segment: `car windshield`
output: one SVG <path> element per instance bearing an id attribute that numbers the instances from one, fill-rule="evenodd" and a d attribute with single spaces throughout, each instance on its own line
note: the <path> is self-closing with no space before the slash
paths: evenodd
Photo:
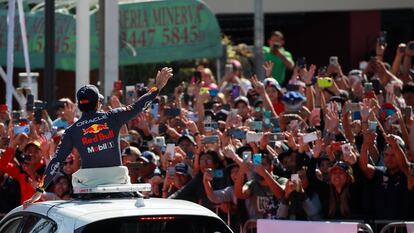
<path id="1" fill-rule="evenodd" d="M 136 217 L 117 218 L 104 220 L 92 223 L 77 230 L 76 233 L 91 233 L 100 232 L 123 233 L 231 233 L 231 230 L 220 220 L 215 218 L 202 216 L 140 216 Z"/>

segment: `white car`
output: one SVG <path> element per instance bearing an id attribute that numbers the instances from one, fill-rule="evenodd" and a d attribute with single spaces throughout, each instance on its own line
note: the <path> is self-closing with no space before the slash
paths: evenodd
<path id="1" fill-rule="evenodd" d="M 21 206 L 13 210 L 4 217 L 0 223 L 0 233 L 67 233 L 71 232 L 78 233 L 98 233 L 102 232 L 109 233 L 232 233 L 229 227 L 215 214 L 209 210 L 195 203 L 179 200 L 152 198 L 129 198 L 93 199 L 89 200 L 51 201 L 36 203 L 23 210 Z"/>

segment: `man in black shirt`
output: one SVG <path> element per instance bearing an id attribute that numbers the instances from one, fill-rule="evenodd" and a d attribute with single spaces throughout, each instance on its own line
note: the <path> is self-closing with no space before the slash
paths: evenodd
<path id="1" fill-rule="evenodd" d="M 11 210 L 20 205 L 20 190 L 19 183 L 14 180 L 9 176 L 3 172 L 0 171 L 0 219 Z"/>
<path id="2" fill-rule="evenodd" d="M 384 150 L 384 163 L 385 169 L 381 169 L 368 163 L 368 146 L 374 143 L 376 137 L 375 133 L 369 132 L 365 132 L 364 136 L 364 140 L 361 151 L 361 155 L 359 159 L 359 164 L 361 169 L 372 185 L 373 199 L 373 209 L 375 219 L 406 219 L 409 213 L 410 193 L 407 186 L 407 178 L 404 172 L 403 165 L 406 161 L 404 153 L 402 149 L 403 145 L 403 140 L 393 135 L 388 135 L 386 138 L 387 144 Z"/>
<path id="3" fill-rule="evenodd" d="M 40 184 L 32 198 L 26 201 L 23 205 L 26 207 L 40 198 L 43 191 L 52 181 L 54 176 L 59 170 L 60 165 L 75 147 L 79 153 L 81 158 L 81 168 L 77 173 L 79 174 L 74 173 L 74 178 L 72 182 L 74 186 L 84 183 L 87 185 L 107 184 L 114 180 L 119 180 L 120 183 L 129 183 L 128 171 L 126 167 L 122 167 L 121 156 L 119 142 L 119 131 L 122 125 L 142 111 L 149 107 L 158 94 L 160 89 L 164 87 L 172 76 L 172 69 L 166 67 L 157 73 L 155 86 L 150 89 L 148 93 L 142 96 L 134 103 L 125 107 L 117 108 L 107 112 L 100 112 L 99 92 L 96 86 L 91 85 L 87 85 L 81 88 L 77 91 L 78 107 L 82 113 L 81 118 L 76 122 L 65 130 L 61 140 L 61 144 L 57 148 L 56 153 L 50 162 L 44 175 L 43 184 Z M 89 168 L 108 168 L 102 170 L 103 177 L 99 176 L 98 170 L 92 170 Z"/>

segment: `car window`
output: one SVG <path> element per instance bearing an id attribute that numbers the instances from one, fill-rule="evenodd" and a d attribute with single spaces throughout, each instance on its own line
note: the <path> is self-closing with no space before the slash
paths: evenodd
<path id="1" fill-rule="evenodd" d="M 138 217 L 116 218 L 99 221 L 88 225 L 76 231 L 76 233 L 110 232 L 113 233 L 231 233 L 228 227 L 220 220 L 215 218 L 203 216 L 150 216 L 146 217 L 140 216 Z"/>
<path id="2" fill-rule="evenodd" d="M 57 228 L 57 224 L 51 220 L 42 217 L 37 215 L 26 215 L 23 220 L 24 224 L 23 228 L 22 229 L 22 233 L 52 233 L 56 232 Z"/>
<path id="3" fill-rule="evenodd" d="M 23 218 L 24 217 L 20 216 L 18 217 L 12 218 L 3 224 L 0 228 L 0 233 L 17 233 L 19 228 L 19 226 Z"/>

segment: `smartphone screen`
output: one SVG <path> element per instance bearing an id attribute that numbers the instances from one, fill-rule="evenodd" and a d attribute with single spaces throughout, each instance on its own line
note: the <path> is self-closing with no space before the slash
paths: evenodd
<path id="1" fill-rule="evenodd" d="M 240 86 L 238 85 L 233 85 L 232 90 L 232 94 L 231 94 L 233 98 L 236 98 L 240 96 Z"/>
<path id="2" fill-rule="evenodd" d="M 150 114 L 151 112 L 151 117 L 154 119 L 158 119 L 159 104 L 157 103 L 153 103 L 151 106 L 151 110 Z"/>
<path id="3" fill-rule="evenodd" d="M 258 165 L 262 163 L 262 154 L 260 153 L 255 154 L 253 155 L 253 159 L 252 161 L 254 165 Z"/>
<path id="4" fill-rule="evenodd" d="M 317 136 L 317 132 L 310 132 L 312 133 L 305 134 L 303 137 L 303 142 L 306 143 L 312 142 L 317 140 L 318 138 Z"/>

